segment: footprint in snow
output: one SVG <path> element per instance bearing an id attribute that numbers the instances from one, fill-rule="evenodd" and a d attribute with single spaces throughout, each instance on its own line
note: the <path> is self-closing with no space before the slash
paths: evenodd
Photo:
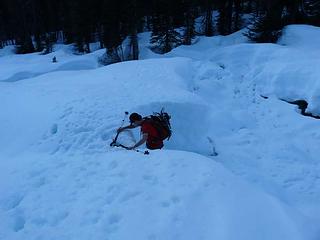
<path id="1" fill-rule="evenodd" d="M 154 185 L 158 184 L 158 178 L 154 176 L 150 175 L 144 175 L 143 178 L 144 181 L 152 185 Z"/>
<path id="2" fill-rule="evenodd" d="M 23 215 L 17 215 L 16 217 L 15 215 L 13 226 L 13 230 L 16 232 L 18 232 L 24 229 L 24 228 L 26 221 Z"/>
<path id="3" fill-rule="evenodd" d="M 160 206 L 164 208 L 167 208 L 170 207 L 173 203 L 174 205 L 180 203 L 180 198 L 177 196 L 173 196 L 169 199 L 171 200 L 167 200 L 160 203 Z"/>
<path id="4" fill-rule="evenodd" d="M 33 187 L 38 188 L 39 188 L 44 185 L 46 184 L 47 180 L 45 177 L 40 177 L 33 182 Z"/>
<path id="5" fill-rule="evenodd" d="M 57 133 L 58 131 L 58 125 L 57 124 L 53 124 L 51 127 L 50 133 L 53 135 Z"/>
<path id="6" fill-rule="evenodd" d="M 118 214 L 113 214 L 109 216 L 105 221 L 105 228 L 106 234 L 109 234 L 117 231 L 119 227 L 119 224 L 122 218 L 122 216 Z"/>
<path id="7" fill-rule="evenodd" d="M 110 215 L 108 219 L 108 223 L 111 225 L 119 223 L 122 218 L 119 214 L 114 214 Z"/>
<path id="8" fill-rule="evenodd" d="M 121 196 L 120 202 L 126 202 L 140 195 L 142 193 L 138 191 L 133 191 L 131 192 L 127 192 L 122 198 Z"/>
<path id="9" fill-rule="evenodd" d="M 116 167 L 117 169 L 118 163 L 115 161 L 111 162 L 108 166 L 108 169 L 111 170 L 115 169 Z"/>
<path id="10" fill-rule="evenodd" d="M 24 197 L 23 195 L 17 194 L 13 194 L 13 195 L 6 199 L 0 202 L 0 203 L 4 208 L 4 209 L 8 211 L 14 209 L 19 206 L 22 201 L 23 201 Z"/>

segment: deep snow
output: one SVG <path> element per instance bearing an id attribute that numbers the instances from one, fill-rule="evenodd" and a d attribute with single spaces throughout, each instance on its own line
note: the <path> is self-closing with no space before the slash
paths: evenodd
<path id="1" fill-rule="evenodd" d="M 141 34 L 141 56 L 144 60 L 126 62 L 103 67 L 98 65 L 97 58 L 104 52 L 100 50 L 88 55 L 75 56 L 70 53 L 70 46 L 57 46 L 56 52 L 48 55 L 30 54 L 21 56 L 10 54 L 10 48 L 0 49 L 0 147 L 0 239 L 196 239 L 318 239 L 320 235 L 320 172 L 318 143 L 320 138 L 320 120 L 300 115 L 297 107 L 284 101 L 305 100 L 309 103 L 307 111 L 320 115 L 319 82 L 320 70 L 313 68 L 318 65 L 320 28 L 303 25 L 287 26 L 284 35 L 278 44 L 249 44 L 240 32 L 225 37 L 199 38 L 193 46 L 182 46 L 165 55 L 154 54 L 148 48 L 148 33 Z M 163 107 L 172 115 L 173 136 L 162 151 L 153 151 L 149 155 L 108 147 L 121 122 L 125 111 L 137 111 L 147 116 Z M 124 134 L 120 139 L 129 145 L 140 136 L 136 129 L 131 136 Z M 51 62 L 53 56 L 57 56 L 58 63 Z M 219 154 L 212 157 L 214 150 Z"/>

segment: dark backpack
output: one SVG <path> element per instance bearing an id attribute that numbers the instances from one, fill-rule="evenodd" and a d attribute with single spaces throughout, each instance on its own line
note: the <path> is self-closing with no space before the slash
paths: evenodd
<path id="1" fill-rule="evenodd" d="M 167 113 L 162 110 L 161 111 L 160 113 L 154 112 L 153 115 L 150 116 L 144 119 L 151 123 L 152 126 L 157 130 L 158 134 L 158 138 L 163 141 L 163 140 L 167 139 L 168 141 L 171 136 L 172 132 L 170 122 L 171 116 Z"/>

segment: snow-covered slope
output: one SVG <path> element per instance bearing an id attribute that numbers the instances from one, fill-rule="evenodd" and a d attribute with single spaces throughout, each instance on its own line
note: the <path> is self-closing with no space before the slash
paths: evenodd
<path id="1" fill-rule="evenodd" d="M 320 235 L 319 215 L 320 183 L 318 149 L 320 123 L 317 119 L 301 116 L 297 107 L 284 102 L 305 99 L 309 104 L 308 111 L 319 115 L 319 84 L 320 70 L 310 70 L 318 61 L 316 40 L 320 33 L 319 27 L 303 26 L 288 26 L 279 44 L 248 44 L 240 32 L 225 37 L 199 38 L 194 46 L 182 46 L 163 56 L 151 53 L 147 47 L 149 33 L 141 34 L 141 51 L 143 60 L 98 67 L 96 60 L 102 51 L 80 56 L 71 55 L 65 46 L 48 56 L 33 54 L 21 56 L 9 54 L 7 49 L 0 50 L 0 147 L 0 239 L 191 239 L 317 239 Z M 147 115 L 163 107 L 172 115 L 173 136 L 162 151 L 151 151 L 151 155 L 111 148 L 109 144 L 124 116 L 124 111 L 135 111 Z M 122 136 L 124 142 L 137 140 L 139 133 L 136 129 L 131 137 Z M 58 63 L 51 63 L 52 56 L 57 56 Z"/>
<path id="2" fill-rule="evenodd" d="M 98 56 L 102 54 L 104 50 L 99 50 L 87 55 L 76 55 L 72 54 L 72 46 L 56 45 L 55 51 L 49 54 L 43 55 L 37 53 L 21 55 L 13 55 L 13 48 L 10 46 L 2 50 L 0 54 L 2 67 L 0 73 L 0 81 L 9 82 L 13 82 L 35 77 L 49 72 L 58 71 L 83 70 L 90 69 L 94 69 L 99 66 L 98 61 Z M 53 58 L 56 58 L 57 62 L 53 63 Z"/>
<path id="3" fill-rule="evenodd" d="M 147 239 L 210 239 L 214 237 L 220 239 L 306 239 L 305 226 L 307 223 L 300 214 L 276 199 L 231 174 L 220 165 L 209 159 L 195 154 L 178 151 L 155 151 L 145 156 L 138 153 L 113 150 L 100 155 L 70 156 L 25 156 L 24 161 L 19 158 L 19 166 L 12 163 L 3 169 L 5 174 L 1 176 L 1 190 L 6 193 L 5 197 L 1 194 L 1 216 L 0 235 L 2 239 Z M 17 173 L 9 173 L 13 168 Z"/>

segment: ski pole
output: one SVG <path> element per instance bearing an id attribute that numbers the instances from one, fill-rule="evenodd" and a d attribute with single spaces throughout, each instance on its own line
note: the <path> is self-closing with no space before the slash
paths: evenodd
<path id="1" fill-rule="evenodd" d="M 120 133 L 121 132 L 117 132 L 117 133 L 114 139 L 113 140 L 110 144 L 110 146 L 114 146 Z M 121 128 L 123 125 L 126 118 L 129 113 L 130 112 L 125 111 L 125 114 L 123 120 L 122 118 L 122 122 L 119 128 Z"/>
<path id="2" fill-rule="evenodd" d="M 145 155 L 149 155 L 150 154 L 148 150 L 144 151 L 143 151 L 136 149 L 132 149 L 133 151 L 145 154 Z M 128 147 L 124 146 L 125 145 L 115 143 L 113 146 L 118 147 L 120 147 L 128 150 Z"/>

